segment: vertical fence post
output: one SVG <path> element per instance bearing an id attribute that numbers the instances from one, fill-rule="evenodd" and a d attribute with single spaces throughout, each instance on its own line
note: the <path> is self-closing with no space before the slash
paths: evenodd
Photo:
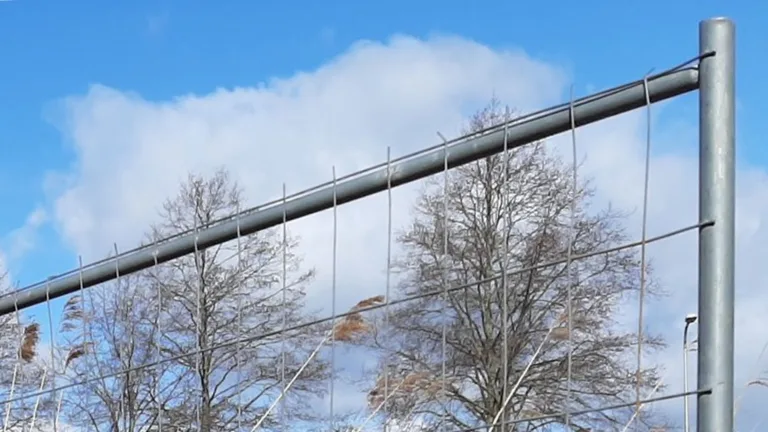
<path id="1" fill-rule="evenodd" d="M 699 304 L 698 389 L 711 388 L 713 393 L 697 396 L 697 431 L 702 432 L 725 432 L 733 430 L 734 362 L 734 272 L 735 154 L 735 28 L 733 22 L 725 18 L 713 18 L 701 22 L 699 28 L 700 53 L 714 52 L 713 56 L 705 57 L 700 64 L 699 120 L 700 158 L 699 211 L 701 221 L 712 220 L 714 225 L 702 228 L 699 234 Z"/>

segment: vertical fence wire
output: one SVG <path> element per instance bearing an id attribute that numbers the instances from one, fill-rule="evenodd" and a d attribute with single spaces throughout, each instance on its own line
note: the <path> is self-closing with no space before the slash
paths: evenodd
<path id="1" fill-rule="evenodd" d="M 441 346 L 442 350 L 441 361 L 441 395 L 443 399 L 443 405 L 441 423 L 441 430 L 445 430 L 445 422 L 448 415 L 448 410 L 449 400 L 447 390 L 447 332 L 448 288 L 448 254 L 449 246 L 448 227 L 449 221 L 448 208 L 449 192 L 448 149 L 448 142 L 443 135 L 438 133 L 443 142 L 443 151 L 444 155 L 443 170 L 443 240 L 441 267 L 443 296 L 442 297 L 442 337 Z"/>
<path id="2" fill-rule="evenodd" d="M 58 395 L 58 390 L 56 364 L 56 345 L 55 336 L 50 294 L 50 285 L 48 281 L 46 284 L 46 304 L 47 316 L 49 325 L 50 341 L 51 383 L 53 390 L 52 392 L 53 400 L 56 400 Z M 53 426 L 54 432 L 58 432 L 58 426 L 54 418 Z"/>
<path id="3" fill-rule="evenodd" d="M 332 270 L 332 281 L 331 285 L 332 291 L 332 327 L 330 340 L 331 348 L 331 358 L 329 408 L 330 416 L 329 420 L 330 430 L 334 430 L 335 425 L 334 408 L 336 365 L 336 358 L 335 353 L 336 343 L 336 313 L 337 291 L 337 243 L 338 239 L 337 224 L 337 179 L 335 166 L 332 167 L 333 187 L 333 209 Z"/>
<path id="4" fill-rule="evenodd" d="M 195 365 L 196 379 L 199 383 L 199 387 L 200 393 L 195 404 L 197 425 L 196 430 L 200 432 L 210 432 L 208 431 L 203 431 L 202 424 L 202 413 L 203 395 L 206 389 L 203 389 L 202 370 L 201 368 L 204 354 L 203 350 L 202 319 L 202 313 L 203 303 L 202 292 L 204 277 L 198 244 L 199 239 L 198 234 L 199 224 L 197 212 L 195 212 L 194 218 L 194 231 L 195 235 L 194 242 L 194 261 L 197 280 L 196 289 L 197 316 L 195 321 L 197 355 L 195 355 Z"/>
<path id="5" fill-rule="evenodd" d="M 387 147 L 387 239 L 385 289 L 385 302 L 384 311 L 385 329 L 386 333 L 384 342 L 386 347 L 391 347 L 390 311 L 391 291 L 391 275 L 392 235 L 392 212 L 391 151 L 391 147 Z M 389 400 L 389 388 L 390 358 L 389 354 L 385 351 L 384 374 L 384 432 L 388 432 L 389 428 L 389 412 L 388 408 Z"/>
<path id="6" fill-rule="evenodd" d="M 638 305 L 637 365 L 636 376 L 636 405 L 635 410 L 639 413 L 641 408 L 642 370 L 642 354 L 644 327 L 644 307 L 646 291 L 646 261 L 648 204 L 651 148 L 652 116 L 650 95 L 648 85 L 648 74 L 643 81 L 643 87 L 645 94 L 647 121 L 646 127 L 645 158 L 643 191 L 641 239 L 640 254 L 641 254 L 640 265 L 640 281 Z M 639 422 L 635 424 L 639 426 Z"/>
<path id="7" fill-rule="evenodd" d="M 504 119 L 504 144 L 502 160 L 502 167 L 503 171 L 502 175 L 501 200 L 501 206 L 503 214 L 503 242 L 502 250 L 503 256 L 501 260 L 502 284 L 502 365 L 503 369 L 502 378 L 502 402 L 508 397 L 509 365 L 509 292 L 507 269 L 508 267 L 509 251 L 509 231 L 511 227 L 509 201 L 509 163 L 508 130 L 510 119 L 510 108 L 506 105 Z M 506 432 L 507 428 L 506 422 L 507 418 L 506 413 L 504 409 L 501 419 L 501 432 Z"/>
<path id="8" fill-rule="evenodd" d="M 90 344 L 88 341 L 88 337 L 90 329 L 90 322 L 91 316 L 86 304 L 85 297 L 86 294 L 83 286 L 82 273 L 82 259 L 78 255 L 78 265 L 79 285 L 80 306 L 82 314 L 82 336 L 81 341 L 84 354 L 88 355 L 96 352 L 96 346 L 92 338 Z M 86 394 L 86 406 L 90 406 L 91 398 L 91 393 L 89 390 Z M 91 429 L 91 425 L 89 422 L 85 428 L 86 432 Z"/>
<path id="9" fill-rule="evenodd" d="M 63 390 L 58 394 L 58 399 L 54 398 L 55 405 L 54 418 L 54 424 L 58 426 L 60 412 L 62 407 L 65 390 Z M 76 349 L 73 347 L 66 351 L 63 362 L 62 367 L 62 377 L 66 380 L 67 367 L 70 361 L 70 357 Z M 67 313 L 66 309 L 69 307 L 70 303 L 73 299 L 71 296 L 65 305 L 63 313 Z M 64 332 L 63 324 L 66 318 L 66 316 L 60 320 L 60 332 Z"/>
<path id="10" fill-rule="evenodd" d="M 9 394 L 8 398 L 13 398 L 15 390 L 17 379 L 19 375 L 23 360 L 23 354 L 21 351 L 15 360 Z M 18 342 L 22 349 L 24 348 L 25 331 L 21 319 L 17 301 L 14 301 L 14 312 L 18 333 Z M 10 418 L 12 403 L 8 403 L 6 406 L 6 411 L 3 426 L 3 432 L 7 432 Z"/>
<path id="11" fill-rule="evenodd" d="M 245 286 L 244 273 L 244 269 L 242 257 L 242 241 L 240 221 L 240 205 L 238 201 L 237 210 L 237 232 L 236 245 L 237 249 L 236 254 L 236 293 L 237 298 L 236 305 L 236 317 L 237 327 L 236 331 L 239 339 L 243 338 L 243 323 L 242 308 L 243 298 L 246 294 L 247 290 Z M 242 343 L 235 343 L 236 372 L 236 391 L 237 397 L 236 420 L 238 431 L 242 429 L 242 364 Z"/>
<path id="12" fill-rule="evenodd" d="M 98 351 L 98 347 L 93 337 L 93 331 L 92 324 L 89 317 L 90 313 L 86 306 L 85 299 L 86 294 L 83 281 L 83 263 L 82 256 L 78 254 L 78 267 L 79 291 L 81 294 L 81 304 L 83 308 L 84 318 L 84 335 L 83 342 L 86 349 L 90 348 L 95 355 Z M 103 377 L 103 373 L 101 365 L 99 361 L 98 356 L 94 355 L 94 361 L 96 372 L 101 378 L 102 383 L 106 382 Z M 95 311 L 95 309 L 92 296 L 90 296 L 90 310 Z M 90 391 L 88 395 L 90 398 Z"/>
<path id="13" fill-rule="evenodd" d="M 116 277 L 115 282 L 116 284 L 116 288 L 118 292 L 122 291 L 121 284 L 121 276 L 119 268 L 119 251 L 117 243 L 113 243 L 113 249 L 116 257 L 115 262 L 115 273 Z M 125 393 L 121 391 L 120 402 L 119 404 L 120 416 L 119 418 L 122 419 L 123 427 L 125 429 L 127 429 L 126 423 L 128 419 L 127 419 L 125 402 Z M 126 388 L 129 384 L 129 375 L 126 371 L 125 378 L 124 376 L 125 381 L 122 388 Z"/>
<path id="14" fill-rule="evenodd" d="M 567 279 L 567 333 L 568 337 L 567 344 L 567 356 L 565 416 L 565 424 L 566 428 L 571 428 L 571 418 L 570 414 L 571 409 L 572 387 L 573 349 L 573 287 L 576 282 L 574 279 L 572 258 L 574 244 L 576 240 L 576 217 L 578 193 L 578 177 L 577 168 L 578 164 L 577 155 L 577 142 L 574 103 L 574 89 L 571 85 L 569 107 L 572 159 L 572 168 L 569 231 L 568 237 L 566 265 Z"/>
<path id="15" fill-rule="evenodd" d="M 287 248 L 288 244 L 287 235 L 287 220 L 286 205 L 287 199 L 286 184 L 282 183 L 282 196 L 283 204 L 282 221 L 281 258 L 282 262 L 281 285 L 281 291 L 282 319 L 280 335 L 281 344 L 280 355 L 280 374 L 281 394 L 285 394 L 286 390 L 286 338 L 287 316 Z M 286 396 L 281 400 L 280 415 L 280 430 L 285 432 L 286 418 Z"/>
<path id="16" fill-rule="evenodd" d="M 163 366 L 160 362 L 162 358 L 162 351 L 161 344 L 163 343 L 161 339 L 162 335 L 162 312 L 163 304 L 162 285 L 157 281 L 155 281 L 157 292 L 157 300 L 155 331 L 157 335 L 155 338 L 155 347 L 157 360 L 158 364 L 155 367 L 155 401 L 157 412 L 156 419 L 158 432 L 162 432 L 163 426 L 164 409 L 162 399 L 162 379 L 163 375 L 162 370 Z M 159 266 L 157 258 L 157 249 L 153 250 L 154 264 L 151 270 L 158 276 Z"/>

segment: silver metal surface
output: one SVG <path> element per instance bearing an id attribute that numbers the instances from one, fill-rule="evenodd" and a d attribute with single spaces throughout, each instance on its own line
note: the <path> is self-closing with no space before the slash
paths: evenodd
<path id="1" fill-rule="evenodd" d="M 700 53 L 713 51 L 714 55 L 702 59 L 700 65 L 700 88 L 699 97 L 700 119 L 700 171 L 699 204 L 700 220 L 715 220 L 715 225 L 700 229 L 699 242 L 699 285 L 698 388 L 712 388 L 712 394 L 700 394 L 697 398 L 697 430 L 701 432 L 718 432 L 729 431 L 733 429 L 734 343 L 734 274 L 735 150 L 735 27 L 732 21 L 724 18 L 714 18 L 700 22 Z"/>
<path id="2" fill-rule="evenodd" d="M 690 326 L 695 320 L 695 315 L 688 315 L 685 320 L 685 325 L 683 335 L 683 357 L 684 355 L 683 372 L 684 376 L 683 380 L 684 392 L 687 393 L 689 388 L 689 383 L 688 362 L 689 358 L 688 353 L 689 353 L 688 332 Z M 689 397 L 685 396 L 683 399 L 684 403 L 684 432 L 690 432 L 689 409 Z"/>

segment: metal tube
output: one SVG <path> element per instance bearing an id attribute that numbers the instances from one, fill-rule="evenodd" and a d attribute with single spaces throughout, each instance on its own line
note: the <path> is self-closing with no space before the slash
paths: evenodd
<path id="1" fill-rule="evenodd" d="M 688 368 L 688 331 L 690 323 L 686 321 L 683 336 L 683 353 L 684 357 L 683 370 L 684 377 L 683 379 L 684 393 L 688 392 L 689 385 Z M 690 432 L 689 413 L 689 399 L 688 395 L 683 397 L 684 405 L 684 432 Z"/>
<path id="2" fill-rule="evenodd" d="M 734 236 L 735 188 L 735 27 L 732 21 L 724 18 L 714 18 L 700 22 L 700 51 L 716 53 L 701 60 L 699 101 L 700 117 L 700 171 L 699 208 L 700 220 L 714 220 L 714 225 L 702 228 L 699 234 L 699 309 L 698 388 L 712 388 L 712 394 L 697 396 L 697 430 L 701 432 L 720 432 L 733 430 L 734 340 Z"/>
<path id="3" fill-rule="evenodd" d="M 193 252 L 196 244 L 200 250 L 237 238 L 237 221 L 229 220 L 191 234 L 179 237 L 156 246 L 149 245 L 119 258 L 120 275 L 127 275 Z M 288 221 L 331 208 L 334 201 L 334 187 L 326 187 L 295 199 L 243 215 L 239 220 L 241 235 L 251 234 L 283 223 L 284 212 Z M 646 105 L 645 87 L 641 81 L 599 96 L 589 96 L 574 102 L 575 125 L 580 127 Z M 519 122 L 512 121 L 506 129 L 508 135 L 506 146 L 510 149 L 569 130 L 571 123 L 569 105 Z M 50 298 L 57 298 L 80 290 L 81 283 L 77 273 L 52 279 L 42 284 L 37 284 L 0 298 L 0 316 L 13 312 L 17 308 L 26 308 L 46 301 L 46 286 L 50 287 Z M 501 127 L 491 132 L 456 143 L 448 148 L 448 167 L 453 168 L 503 151 L 505 128 Z M 443 148 L 391 165 L 391 187 L 397 186 L 435 174 L 445 169 Z M 656 76 L 648 81 L 651 102 L 661 101 L 698 89 L 698 69 L 688 68 Z M 336 188 L 337 205 L 387 190 L 388 185 L 388 171 L 386 167 L 338 184 Z M 82 270 L 83 286 L 88 287 L 114 279 L 115 264 L 109 261 Z"/>

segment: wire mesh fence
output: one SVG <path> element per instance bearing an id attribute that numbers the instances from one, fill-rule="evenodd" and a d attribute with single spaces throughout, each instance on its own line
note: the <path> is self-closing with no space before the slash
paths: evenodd
<path id="1" fill-rule="evenodd" d="M 718 52 L 702 49 L 702 54 L 684 64 L 613 89 L 522 117 L 495 102 L 471 118 L 464 135 L 427 149 L 383 163 L 341 178 L 333 168 L 331 181 L 290 196 L 283 186 L 282 198 L 242 212 L 243 195 L 223 171 L 210 178 L 192 176 L 163 208 L 162 221 L 150 228 L 142 247 L 121 253 L 116 244 L 111 257 L 0 297 L 4 341 L 16 355 L 2 361 L 12 375 L 0 391 L 4 430 L 187 431 L 321 430 L 326 431 L 421 431 L 670 430 L 671 424 L 648 408 L 652 403 L 692 395 L 732 399 L 732 388 L 718 394 L 707 374 L 700 389 L 659 396 L 665 379 L 659 369 L 644 359 L 663 342 L 646 333 L 644 305 L 655 291 L 646 248 L 684 233 L 703 232 L 718 225 L 717 217 L 704 217 L 660 234 L 649 235 L 647 217 L 652 137 L 651 104 L 698 89 L 702 64 L 715 58 Z M 595 206 L 589 184 L 579 173 L 579 127 L 640 107 L 647 115 L 640 238 L 631 238 L 619 211 Z M 360 234 L 369 221 L 353 210 L 358 201 L 369 200 L 387 224 L 361 260 L 339 247 L 341 237 Z M 328 270 L 320 275 L 302 261 L 296 227 L 327 226 L 312 239 L 324 252 Z M 636 332 L 614 326 L 619 304 L 629 296 L 637 300 Z M 705 333 L 727 331 L 727 323 L 703 317 L 702 349 L 711 348 L 715 339 Z M 541 140 L 567 132 L 571 153 L 554 153 Z M 350 261 L 373 274 L 354 280 L 344 278 Z M 309 284 L 325 284 L 328 297 L 313 297 Z M 397 221 L 392 209 L 406 206 L 411 214 Z M 700 430 L 716 430 L 717 423 L 703 421 Z"/>

